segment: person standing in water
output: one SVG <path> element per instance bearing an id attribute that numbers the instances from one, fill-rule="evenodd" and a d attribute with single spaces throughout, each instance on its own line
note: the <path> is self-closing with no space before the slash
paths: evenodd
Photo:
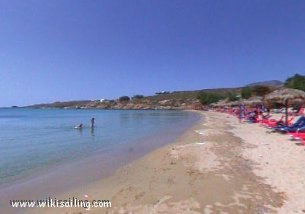
<path id="1" fill-rule="evenodd" d="M 93 130 L 94 126 L 94 122 L 95 118 L 91 118 L 91 122 L 90 126 Z"/>

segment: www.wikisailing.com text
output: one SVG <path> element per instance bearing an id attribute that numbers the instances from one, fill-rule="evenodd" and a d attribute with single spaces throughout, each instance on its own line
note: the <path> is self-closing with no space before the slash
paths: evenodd
<path id="1" fill-rule="evenodd" d="M 92 208 L 110 208 L 112 203 L 108 200 L 91 200 L 93 201 L 77 199 L 76 197 L 71 198 L 62 200 L 54 198 L 49 197 L 44 200 L 10 200 L 10 205 L 15 208 L 83 208 L 87 210 L 89 210 Z"/>

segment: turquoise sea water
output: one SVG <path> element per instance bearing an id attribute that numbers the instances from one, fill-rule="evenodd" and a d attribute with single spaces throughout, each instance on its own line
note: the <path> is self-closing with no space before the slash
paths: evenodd
<path id="1" fill-rule="evenodd" d="M 122 111 L 116 110 L 80 110 L 54 109 L 0 108 L 0 185 L 15 181 L 49 166 L 59 165 L 81 159 L 86 157 L 103 154 L 111 155 L 121 150 L 120 157 L 123 161 L 125 154 L 123 148 L 127 148 L 131 145 L 136 146 L 146 142 L 157 144 L 150 148 L 156 148 L 173 140 L 195 122 L 199 120 L 199 116 L 195 113 L 179 111 L 142 111 L 126 110 Z M 90 118 L 95 117 L 95 129 L 90 129 Z M 74 125 L 83 123 L 85 127 L 81 130 L 74 129 Z M 157 136 L 156 141 L 148 141 Z"/>

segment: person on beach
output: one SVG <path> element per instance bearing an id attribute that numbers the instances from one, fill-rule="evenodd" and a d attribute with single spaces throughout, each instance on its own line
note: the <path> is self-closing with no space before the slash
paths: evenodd
<path id="1" fill-rule="evenodd" d="M 239 113 L 239 117 L 238 117 L 239 119 L 239 123 L 241 123 L 243 118 L 245 117 L 245 106 L 241 105 L 240 104 L 238 115 Z"/>
<path id="2" fill-rule="evenodd" d="M 254 110 L 250 115 L 248 120 L 250 121 L 248 122 L 253 122 L 253 123 L 258 121 L 259 113 L 259 111 L 258 110 Z"/>
<path id="3" fill-rule="evenodd" d="M 94 126 L 94 122 L 95 118 L 91 118 L 91 122 L 90 126 L 93 130 Z"/>

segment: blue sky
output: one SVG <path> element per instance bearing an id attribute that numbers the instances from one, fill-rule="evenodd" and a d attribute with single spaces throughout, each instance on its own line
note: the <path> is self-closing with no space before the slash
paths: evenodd
<path id="1" fill-rule="evenodd" d="M 30 1 L 0 0 L 0 106 L 21 105 L 68 100 L 85 99 L 116 98 L 122 95 L 131 95 L 139 94 L 150 95 L 159 90 L 188 90 L 208 88 L 241 86 L 256 81 L 276 79 L 283 80 L 296 73 L 305 74 L 305 1 L 259 0 L 101 0 L 60 0 Z"/>

